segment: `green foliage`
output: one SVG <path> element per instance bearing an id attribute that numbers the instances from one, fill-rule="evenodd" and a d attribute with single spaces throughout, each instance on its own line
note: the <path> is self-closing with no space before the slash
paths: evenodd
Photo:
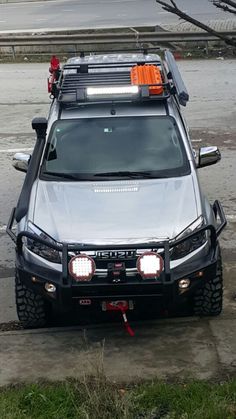
<path id="1" fill-rule="evenodd" d="M 148 384 L 138 388 L 134 394 L 134 403 L 138 411 L 143 411 L 143 417 L 147 418 L 164 419 L 234 419 L 236 416 L 236 381 L 232 381 L 224 384 L 212 384 L 204 382 L 195 382 L 184 384 L 166 384 L 158 382 L 152 384 Z"/>
<path id="2" fill-rule="evenodd" d="M 99 372 L 96 376 L 86 377 L 81 381 L 68 381 L 61 383 L 46 383 L 4 388 L 0 392 L 0 418 L 9 419 L 116 419 L 225 419 L 236 419 L 236 380 L 220 384 L 214 384 L 203 382 L 194 382 L 183 384 L 168 384 L 160 382 L 149 383 L 128 388 L 122 388 L 108 381 L 103 373 Z"/>

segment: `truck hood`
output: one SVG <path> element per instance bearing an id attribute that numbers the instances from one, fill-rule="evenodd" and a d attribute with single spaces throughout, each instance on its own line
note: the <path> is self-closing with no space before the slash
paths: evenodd
<path id="1" fill-rule="evenodd" d="M 198 217 L 193 181 L 192 175 L 182 177 L 163 179 L 148 179 L 135 181 L 83 182 L 59 182 L 38 180 L 38 184 L 36 188 L 33 223 L 57 241 L 62 242 L 79 243 L 110 244 L 144 242 L 165 238 L 173 239 Z"/>

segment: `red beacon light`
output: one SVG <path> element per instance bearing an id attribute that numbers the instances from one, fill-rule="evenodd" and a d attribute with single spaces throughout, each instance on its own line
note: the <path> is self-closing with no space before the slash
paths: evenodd
<path id="1" fill-rule="evenodd" d="M 49 69 L 50 75 L 48 78 L 48 93 L 52 93 L 53 85 L 59 78 L 60 72 L 60 61 L 54 54 L 51 58 L 50 65 Z"/>
<path id="2" fill-rule="evenodd" d="M 160 277 L 162 270 L 163 272 L 164 262 L 161 256 L 158 254 L 154 252 L 145 252 L 138 258 L 137 263 L 137 269 L 139 273 L 143 279 L 155 279 L 159 277 Z"/>
<path id="3" fill-rule="evenodd" d="M 51 58 L 49 71 L 50 71 L 51 74 L 52 72 L 60 69 L 60 62 L 58 58 L 54 55 Z"/>

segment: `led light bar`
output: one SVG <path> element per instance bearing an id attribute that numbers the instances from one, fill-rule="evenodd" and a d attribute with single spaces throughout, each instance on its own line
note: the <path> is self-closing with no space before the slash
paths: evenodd
<path id="1" fill-rule="evenodd" d="M 139 87 L 134 85 L 134 86 L 129 85 L 127 86 L 120 86 L 100 87 L 88 87 L 87 90 L 87 96 L 92 96 L 121 95 L 134 95 L 139 93 Z"/>
<path id="2" fill-rule="evenodd" d="M 69 272 L 72 277 L 77 281 L 90 281 L 95 273 L 96 267 L 94 260 L 90 257 L 86 255 L 81 254 L 72 258 L 69 263 Z"/>
<path id="3" fill-rule="evenodd" d="M 160 276 L 164 266 L 164 263 L 162 257 L 158 254 L 154 252 L 145 252 L 138 258 L 137 263 L 137 269 L 139 273 L 142 277 L 144 279 L 148 278 L 149 279 L 155 279 Z"/>

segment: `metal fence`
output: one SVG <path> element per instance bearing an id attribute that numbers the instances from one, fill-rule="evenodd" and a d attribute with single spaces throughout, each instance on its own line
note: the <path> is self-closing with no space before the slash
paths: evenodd
<path id="1" fill-rule="evenodd" d="M 185 43 L 212 42 L 221 41 L 217 36 L 204 32 L 166 32 L 152 31 L 146 32 L 133 29 L 125 30 L 121 32 L 103 32 L 62 34 L 45 34 L 14 35 L 0 36 L 0 50 L 2 54 L 10 52 L 14 59 L 17 53 L 25 53 L 29 51 L 32 53 L 46 53 L 58 51 L 68 51 L 68 47 L 75 52 L 95 52 L 107 50 L 114 50 L 156 48 L 176 43 L 180 44 Z M 229 31 L 225 32 L 220 33 L 227 37 L 236 39 L 236 31 Z"/>

